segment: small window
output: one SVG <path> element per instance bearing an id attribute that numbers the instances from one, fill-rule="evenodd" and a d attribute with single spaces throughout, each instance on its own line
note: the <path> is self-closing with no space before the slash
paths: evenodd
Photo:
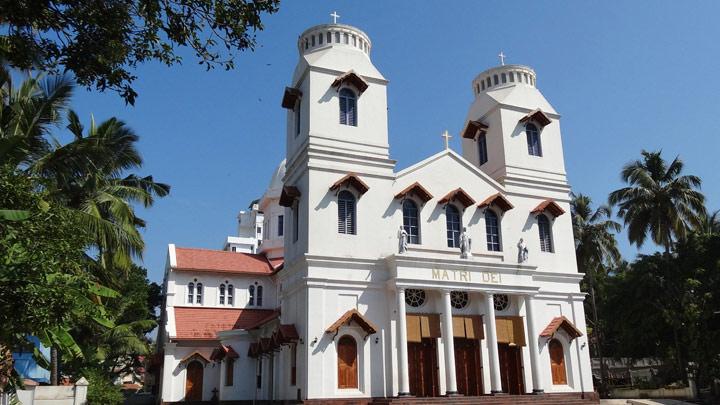
<path id="1" fill-rule="evenodd" d="M 546 215 L 540 214 L 537 218 L 541 251 L 553 253 L 553 247 L 551 231 L 550 223 Z"/>
<path id="2" fill-rule="evenodd" d="M 528 153 L 532 156 L 542 156 L 542 151 L 539 132 L 537 127 L 531 123 L 526 124 L 526 133 L 528 148 Z"/>
<path id="3" fill-rule="evenodd" d="M 259 225 L 257 228 L 256 226 L 256 232 L 258 235 L 262 234 L 262 229 Z"/>
<path id="4" fill-rule="evenodd" d="M 237 250 L 237 249 L 234 245 L 232 248 L 231 246 L 231 251 L 234 252 L 238 251 Z"/>
<path id="5" fill-rule="evenodd" d="M 529 81 L 527 73 L 524 73 L 524 80 L 526 84 L 529 84 Z"/>
<path id="6" fill-rule="evenodd" d="M 339 98 L 340 124 L 344 125 L 357 126 L 357 101 L 355 93 L 351 90 L 347 88 L 340 89 Z"/>
<path id="7" fill-rule="evenodd" d="M 297 348 L 296 344 L 291 345 L 290 362 L 290 367 L 291 365 L 290 374 L 290 385 L 294 386 L 296 385 L 297 367 Z"/>
<path id="8" fill-rule="evenodd" d="M 304 41 L 305 45 L 305 49 L 308 49 L 309 45 L 308 37 L 307 39 L 306 37 Z"/>
<path id="9" fill-rule="evenodd" d="M 565 358 L 562 343 L 556 339 L 552 339 L 548 344 L 551 363 L 551 372 L 553 385 L 567 385 L 567 377 L 565 365 Z"/>
<path id="10" fill-rule="evenodd" d="M 326 41 L 329 45 L 332 41 L 332 34 L 331 32 L 327 32 L 326 37 L 327 37 L 327 41 Z"/>
<path id="11" fill-rule="evenodd" d="M 263 361 L 262 357 L 258 359 L 257 363 L 258 363 L 256 379 L 256 388 L 261 390 L 262 386 L 262 367 Z"/>
<path id="12" fill-rule="evenodd" d="M 296 138 L 300 134 L 301 130 L 301 101 L 298 100 L 297 104 L 295 108 L 295 134 Z"/>
<path id="13" fill-rule="evenodd" d="M 488 161 L 488 157 L 486 139 L 486 134 L 482 133 L 478 138 L 478 145 L 479 161 L 479 165 L 482 165 Z"/>
<path id="14" fill-rule="evenodd" d="M 337 347 L 338 363 L 338 388 L 343 389 L 347 389 L 358 388 L 358 371 L 357 348 L 357 344 L 354 338 L 348 335 L 343 335 L 338 341 Z"/>
<path id="15" fill-rule="evenodd" d="M 192 304 L 194 301 L 194 295 L 195 285 L 193 282 L 189 282 L 187 288 L 188 292 L 187 293 L 187 303 Z"/>
<path id="16" fill-rule="evenodd" d="M 336 43 L 340 43 L 340 32 L 335 32 L 335 41 Z"/>
<path id="17" fill-rule="evenodd" d="M 508 72 L 509 81 L 512 82 L 514 82 L 514 72 Z"/>
<path id="18" fill-rule="evenodd" d="M 456 309 L 462 309 L 468 306 L 469 300 L 469 294 L 465 291 L 451 291 L 450 295 L 451 303 L 452 307 Z"/>
<path id="19" fill-rule="evenodd" d="M 507 82 L 507 78 L 506 73 L 502 73 L 501 75 L 501 79 L 502 83 L 506 83 Z"/>
<path id="20" fill-rule="evenodd" d="M 343 37 L 344 44 L 349 44 L 349 34 L 344 32 Z"/>
<path id="21" fill-rule="evenodd" d="M 220 284 L 219 289 L 219 303 L 220 305 L 224 305 L 225 304 L 226 294 L 226 288 L 225 284 Z"/>
<path id="22" fill-rule="evenodd" d="M 323 43 L 324 37 L 322 33 L 318 35 L 318 42 L 321 46 Z"/>
<path id="23" fill-rule="evenodd" d="M 500 236 L 499 222 L 497 214 L 489 208 L 485 212 L 485 220 L 487 241 L 487 245 L 488 251 L 501 251 Z"/>
<path id="24" fill-rule="evenodd" d="M 314 48 L 315 44 L 315 35 L 312 35 L 311 38 L 311 46 L 313 46 Z"/>
<path id="25" fill-rule="evenodd" d="M 408 243 L 415 244 L 420 244 L 419 229 L 419 221 L 418 210 L 417 206 L 414 201 L 408 200 L 403 200 L 403 223 L 404 229 L 407 233 L 408 237 Z"/>
<path id="26" fill-rule="evenodd" d="M 298 241 L 299 233 L 299 203 L 296 202 L 296 203 L 292 211 L 293 219 L 293 241 L 296 242 Z"/>
<path id="27" fill-rule="evenodd" d="M 202 304 L 202 301 L 203 287 L 202 283 L 197 283 L 196 288 L 196 303 L 198 304 Z"/>
<path id="28" fill-rule="evenodd" d="M 493 306 L 496 311 L 503 311 L 507 310 L 510 304 L 510 300 L 508 295 L 504 294 L 494 294 L 493 297 Z"/>
<path id="29" fill-rule="evenodd" d="M 263 287 L 261 286 L 257 286 L 257 296 L 256 298 L 257 306 L 260 307 L 262 306 L 263 296 Z"/>
<path id="30" fill-rule="evenodd" d="M 357 37 L 354 35 L 352 35 L 352 46 L 357 47 Z"/>
<path id="31" fill-rule="evenodd" d="M 493 75 L 493 83 L 494 85 L 498 85 L 499 83 L 499 78 L 497 74 L 495 75 Z"/>
<path id="32" fill-rule="evenodd" d="M 226 366 L 225 385 L 227 386 L 231 386 L 233 385 L 234 377 L 234 369 L 235 359 L 227 356 L 226 361 Z"/>
<path id="33" fill-rule="evenodd" d="M 448 247 L 456 248 L 460 246 L 461 220 L 460 212 L 454 205 L 448 204 L 445 209 L 446 217 L 447 237 L 447 241 Z"/>
<path id="34" fill-rule="evenodd" d="M 254 306 L 255 304 L 255 286 L 251 285 L 248 289 L 248 306 Z"/>
<path id="35" fill-rule="evenodd" d="M 476 83 L 475 86 L 476 95 L 477 94 L 479 94 L 480 90 L 480 85 Z"/>
<path id="36" fill-rule="evenodd" d="M 356 200 L 354 195 L 347 190 L 343 190 L 338 195 L 338 232 L 342 234 L 347 234 L 356 235 Z"/>
<path id="37" fill-rule="evenodd" d="M 425 302 L 426 298 L 426 294 L 424 290 L 418 289 L 406 289 L 405 300 L 406 304 L 412 307 L 416 308 L 422 306 Z"/>
<path id="38" fill-rule="evenodd" d="M 229 284 L 227 288 L 227 303 L 228 305 L 233 306 L 234 304 L 234 288 L 232 284 Z"/>
<path id="39" fill-rule="evenodd" d="M 491 86 L 491 78 L 488 76 L 486 79 L 486 88 L 490 88 Z"/>
<path id="40" fill-rule="evenodd" d="M 485 82 L 483 81 L 481 81 L 481 90 L 484 91 L 485 89 Z"/>
<path id="41" fill-rule="evenodd" d="M 279 215 L 278 218 L 278 228 L 277 235 L 279 236 L 283 236 L 284 234 L 284 215 Z"/>

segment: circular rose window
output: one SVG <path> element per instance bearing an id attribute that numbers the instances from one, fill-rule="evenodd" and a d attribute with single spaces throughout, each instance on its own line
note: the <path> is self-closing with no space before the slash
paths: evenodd
<path id="1" fill-rule="evenodd" d="M 467 292 L 461 291 L 451 291 L 451 304 L 454 308 L 459 309 L 465 308 L 468 304 L 469 298 Z"/>
<path id="2" fill-rule="evenodd" d="M 425 291 L 418 289 L 407 289 L 405 298 L 406 304 L 412 307 L 419 307 L 424 304 L 426 297 Z"/>
<path id="3" fill-rule="evenodd" d="M 509 299 L 508 295 L 504 294 L 497 294 L 493 295 L 494 309 L 498 311 L 502 311 L 508 308 L 509 304 Z"/>

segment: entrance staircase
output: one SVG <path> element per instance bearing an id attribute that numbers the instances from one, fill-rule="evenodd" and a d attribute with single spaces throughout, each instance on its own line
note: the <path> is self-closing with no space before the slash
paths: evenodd
<path id="1" fill-rule="evenodd" d="M 443 404 L 448 405 L 452 404 L 465 405 L 477 404 L 488 405 L 551 405 L 555 404 L 566 405 L 576 405 L 599 404 L 599 398 L 596 393 L 586 393 L 583 395 L 579 393 L 564 393 L 560 394 L 524 395 L 494 395 L 467 397 L 460 396 L 456 397 L 431 397 L 417 398 L 413 397 L 403 398 L 394 398 L 374 399 L 370 405 L 422 405 Z"/>

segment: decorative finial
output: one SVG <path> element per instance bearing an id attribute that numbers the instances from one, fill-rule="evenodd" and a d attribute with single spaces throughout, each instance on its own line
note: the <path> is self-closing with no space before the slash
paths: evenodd
<path id="1" fill-rule="evenodd" d="M 336 11 L 333 11 L 333 13 L 329 15 L 332 17 L 333 17 L 333 24 L 337 24 L 337 19 L 341 17 L 342 16 L 338 15 Z"/>
<path id="2" fill-rule="evenodd" d="M 446 151 L 448 148 L 449 150 L 449 139 L 452 138 L 452 137 L 446 129 L 442 135 L 440 136 L 444 138 L 445 146 Z"/>
<path id="3" fill-rule="evenodd" d="M 501 51 L 498 55 L 500 59 L 501 65 L 503 66 L 505 65 L 505 61 L 506 55 Z"/>

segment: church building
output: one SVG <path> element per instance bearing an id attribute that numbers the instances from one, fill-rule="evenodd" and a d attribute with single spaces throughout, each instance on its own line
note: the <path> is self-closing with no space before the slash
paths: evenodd
<path id="1" fill-rule="evenodd" d="M 357 27 L 341 24 L 324 24 L 307 29 L 298 38 L 299 61 L 279 103 L 286 111 L 286 153 L 254 211 L 262 215 L 260 223 L 253 219 L 252 234 L 263 228 L 253 249 L 206 250 L 169 245 L 164 285 L 165 296 L 158 345 L 163 358 L 159 396 L 161 402 L 267 400 L 317 402 L 354 399 L 355 403 L 412 402 L 414 397 L 477 397 L 478 402 L 517 395 L 548 402 L 595 403 L 582 294 L 575 256 L 559 115 L 539 90 L 535 70 L 525 65 L 500 65 L 481 72 L 471 82 L 472 100 L 461 132 L 462 154 L 447 148 L 399 171 L 388 152 L 387 80 L 371 61 L 372 41 Z"/>

